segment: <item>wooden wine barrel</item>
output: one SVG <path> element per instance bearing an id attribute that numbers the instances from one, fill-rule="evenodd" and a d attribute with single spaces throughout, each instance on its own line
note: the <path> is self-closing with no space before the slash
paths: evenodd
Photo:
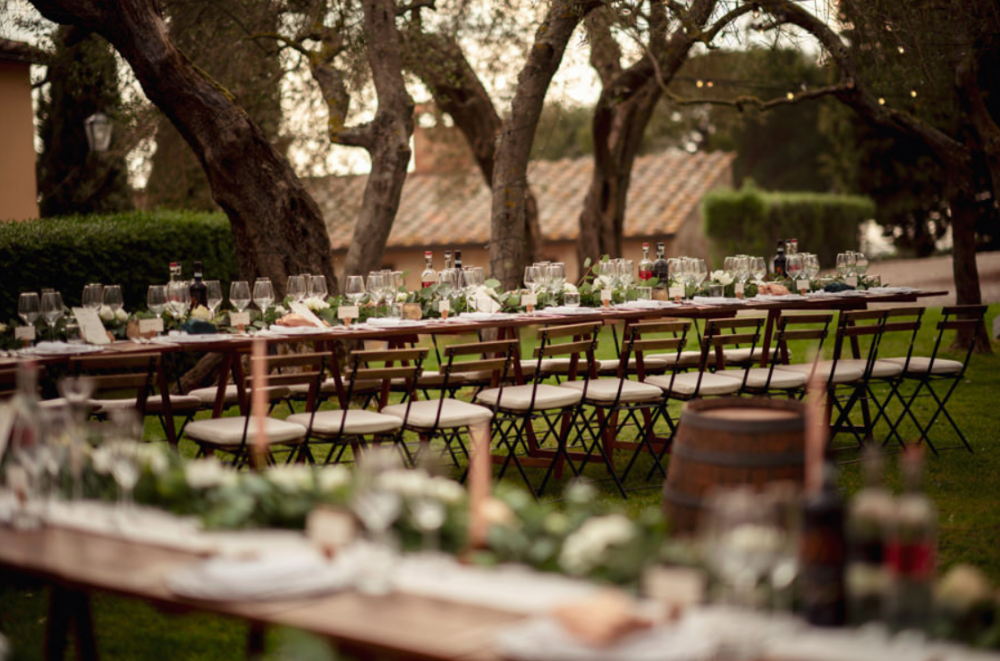
<path id="1" fill-rule="evenodd" d="M 667 478 L 664 488 L 664 509 L 676 533 L 687 534 L 695 532 L 704 497 L 711 489 L 721 486 L 748 485 L 758 487 L 772 481 L 792 481 L 801 485 L 804 479 L 804 451 L 805 407 L 801 402 L 779 399 L 736 397 L 689 402 L 684 409 L 671 452 Z"/>

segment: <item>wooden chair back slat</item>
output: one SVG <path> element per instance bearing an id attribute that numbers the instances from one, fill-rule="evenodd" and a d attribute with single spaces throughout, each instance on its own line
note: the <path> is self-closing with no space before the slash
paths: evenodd
<path id="1" fill-rule="evenodd" d="M 635 352 L 640 352 L 644 353 L 652 351 L 662 351 L 664 350 L 675 351 L 686 345 L 686 338 L 681 338 L 658 338 L 643 340 L 635 340 L 632 345 Z"/>
<path id="2" fill-rule="evenodd" d="M 517 340 L 509 339 L 504 340 L 497 340 L 454 345 L 445 348 L 445 356 L 450 357 L 462 355 L 479 354 L 487 354 L 508 353 L 515 345 Z"/>
<path id="3" fill-rule="evenodd" d="M 535 358 L 541 357 L 563 356 L 582 353 L 588 351 L 593 345 L 593 340 L 582 340 L 578 341 L 556 344 L 549 344 L 543 347 L 536 347 L 533 354 Z"/>
<path id="4" fill-rule="evenodd" d="M 379 381 L 398 378 L 409 379 L 417 377 L 421 369 L 415 365 L 409 366 L 386 367 L 368 368 L 360 368 L 355 372 L 350 375 L 359 381 Z"/>
<path id="5" fill-rule="evenodd" d="M 473 372 L 496 372 L 503 371 L 509 362 L 509 356 L 505 356 L 498 358 L 491 358 L 451 363 L 443 366 L 442 372 L 449 374 L 457 374 Z"/>
<path id="6" fill-rule="evenodd" d="M 590 336 L 599 333 L 601 326 L 601 322 L 592 322 L 563 326 L 546 326 L 538 329 L 535 336 L 540 340 L 543 336 L 551 339 L 560 338 L 570 336 L 574 337 L 579 336 Z"/>
<path id="7" fill-rule="evenodd" d="M 821 324 L 828 324 L 834 317 L 833 313 L 818 313 L 816 314 L 781 314 L 780 323 L 785 326 L 792 325 Z"/>
<path id="8" fill-rule="evenodd" d="M 823 329 L 793 329 L 784 331 L 782 337 L 783 341 L 810 340 L 817 340 L 824 339 L 827 334 L 827 331 Z"/>
<path id="9" fill-rule="evenodd" d="M 691 325 L 691 321 L 686 321 L 671 319 L 669 320 L 659 320 L 639 322 L 631 326 L 633 332 L 640 335 L 644 334 L 661 333 L 683 333 L 687 332 Z"/>
<path id="10" fill-rule="evenodd" d="M 738 344 L 756 344 L 759 340 L 759 333 L 735 333 L 728 335 L 718 335 L 712 336 L 710 340 L 711 346 L 716 347 Z"/>
<path id="11" fill-rule="evenodd" d="M 423 360 L 428 355 L 429 349 L 425 348 L 400 348 L 402 349 L 370 350 L 361 350 L 351 352 L 352 358 L 356 358 L 364 362 L 397 362 Z"/>

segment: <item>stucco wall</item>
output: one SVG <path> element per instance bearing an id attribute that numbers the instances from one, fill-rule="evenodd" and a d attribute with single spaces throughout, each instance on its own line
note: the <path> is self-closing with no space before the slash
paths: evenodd
<path id="1" fill-rule="evenodd" d="M 33 144 L 33 117 L 29 69 L 30 65 L 0 60 L 0 221 L 38 218 L 36 171 L 36 156 Z"/>

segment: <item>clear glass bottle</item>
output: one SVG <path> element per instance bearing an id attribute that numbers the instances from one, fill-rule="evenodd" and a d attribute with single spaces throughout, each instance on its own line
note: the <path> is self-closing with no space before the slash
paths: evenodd
<path id="1" fill-rule="evenodd" d="M 641 283 L 646 284 L 653 276 L 653 263 L 649 256 L 649 244 L 645 242 L 642 245 L 642 258 L 638 267 L 638 277 Z"/>
<path id="2" fill-rule="evenodd" d="M 422 288 L 427 288 L 437 283 L 439 279 L 437 272 L 433 269 L 433 260 L 432 251 L 429 250 L 424 252 L 425 267 L 421 275 L 421 284 Z"/>
<path id="3" fill-rule="evenodd" d="M 905 490 L 896 500 L 886 553 L 891 585 L 889 624 L 896 630 L 910 629 L 925 630 L 930 622 L 936 561 L 938 512 L 923 490 L 923 454 L 921 450 L 910 449 L 901 457 L 901 471 Z"/>
<path id="4" fill-rule="evenodd" d="M 7 485 L 13 492 L 19 504 L 13 520 L 14 527 L 25 529 L 37 528 L 40 524 L 42 496 L 40 492 L 43 456 L 41 450 L 42 430 L 37 383 L 38 365 L 31 359 L 20 364 L 17 374 L 17 391 L 11 403 L 12 413 L 12 423 L 7 450 L 3 458 L 4 476 Z"/>
<path id="5" fill-rule="evenodd" d="M 848 563 L 846 573 L 846 585 L 848 600 L 848 615 L 850 623 L 858 625 L 885 618 L 890 585 L 889 569 L 886 563 L 887 532 L 893 518 L 894 500 L 884 485 L 882 452 L 877 448 L 872 447 L 866 450 L 863 459 L 864 486 L 849 503 L 847 518 Z"/>

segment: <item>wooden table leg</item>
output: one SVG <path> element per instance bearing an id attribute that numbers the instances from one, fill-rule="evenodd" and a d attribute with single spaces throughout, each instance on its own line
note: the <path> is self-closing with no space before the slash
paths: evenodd
<path id="1" fill-rule="evenodd" d="M 761 346 L 761 357 L 758 365 L 762 368 L 767 367 L 770 356 L 771 346 L 773 331 L 777 324 L 780 316 L 780 308 L 772 308 L 768 310 L 765 326 L 764 335 Z M 753 363 L 751 355 L 751 365 Z"/>
<path id="2" fill-rule="evenodd" d="M 70 589 L 57 585 L 52 587 L 50 598 L 49 611 L 45 647 L 45 658 L 54 661 L 64 660 L 71 625 L 76 633 L 76 656 L 81 661 L 97 661 L 98 656 L 89 599 L 86 592 Z"/>
<path id="3" fill-rule="evenodd" d="M 266 630 L 265 625 L 253 621 L 249 626 L 247 638 L 246 658 L 255 660 L 263 658 L 265 647 L 265 638 Z"/>

